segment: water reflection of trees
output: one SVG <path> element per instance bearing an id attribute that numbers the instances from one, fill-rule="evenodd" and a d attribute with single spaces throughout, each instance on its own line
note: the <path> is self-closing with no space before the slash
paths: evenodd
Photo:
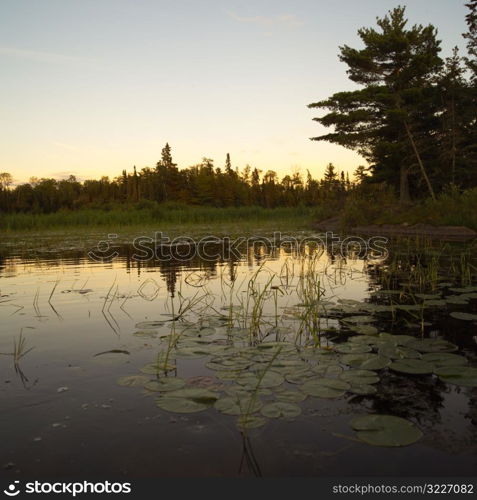
<path id="1" fill-rule="evenodd" d="M 366 408 L 380 414 L 390 414 L 413 420 L 425 427 L 431 427 L 441 423 L 441 410 L 444 406 L 444 392 L 447 387 L 432 376 L 411 376 L 399 375 L 392 372 L 382 374 L 377 393 L 371 398 L 353 398 L 352 403 Z"/>
<path id="2" fill-rule="evenodd" d="M 83 250 L 71 250 L 48 254 L 48 259 L 40 253 L 23 254 L 21 258 L 9 253 L 0 254 L 0 276 L 11 275 L 18 272 L 17 267 L 27 264 L 41 265 L 51 268 L 72 266 L 90 268 L 97 266 L 111 267 L 113 265 L 140 276 L 146 273 L 158 272 L 165 283 L 170 297 L 174 299 L 182 275 L 194 272 L 202 273 L 211 279 L 225 273 L 231 283 L 236 280 L 238 265 L 244 264 L 251 268 L 259 266 L 266 260 L 275 261 L 284 257 L 297 256 L 293 247 L 272 248 L 262 242 L 243 248 L 239 256 L 225 252 L 218 252 L 214 258 L 205 259 L 194 253 L 180 261 L 164 257 L 147 260 L 135 259 L 136 249 L 131 245 L 125 245 L 119 248 L 119 256 L 114 262 L 94 263 L 87 258 Z M 415 421 L 423 428 L 432 428 L 443 424 L 442 416 L 446 401 L 445 397 L 450 387 L 440 382 L 436 377 L 408 376 L 391 373 L 383 374 L 377 394 L 372 397 L 353 397 L 349 402 L 359 410 L 366 409 L 376 413 L 397 415 Z M 327 264 L 339 273 L 352 261 L 359 260 L 361 256 L 351 249 L 345 256 L 337 248 L 329 247 L 324 254 Z M 381 289 L 387 283 L 383 280 L 382 265 L 365 261 L 365 271 L 370 289 Z M 260 475 L 260 471 L 248 440 L 244 440 L 241 468 L 246 466 L 253 474 Z M 477 400 L 475 396 L 468 398 L 468 409 L 465 416 L 471 427 L 477 424 Z M 302 254 L 311 258 L 319 256 L 320 249 L 312 246 L 305 247 Z M 391 322 L 384 319 L 380 326 L 382 331 L 388 331 Z M 24 383 L 28 381 L 21 371 L 18 374 Z M 376 295 L 375 302 L 383 303 L 384 299 Z M 435 328 L 442 329 L 440 324 Z M 468 343 L 471 337 L 467 335 Z M 115 330 L 114 325 L 109 325 Z"/>
<path id="3" fill-rule="evenodd" d="M 301 257 L 318 258 L 324 253 L 331 266 L 339 262 L 346 265 L 348 257 L 354 260 L 364 258 L 360 254 L 351 248 L 343 254 L 340 249 L 331 245 L 324 250 L 320 245 L 308 242 L 301 245 L 283 243 L 279 245 L 275 245 L 267 239 L 257 238 L 237 248 L 237 254 L 226 246 L 220 245 L 213 247 L 212 257 L 202 258 L 193 245 L 189 256 L 187 252 L 181 251 L 181 259 L 175 259 L 167 248 L 153 250 L 154 258 L 142 259 L 137 257 L 139 251 L 131 244 L 126 244 L 115 247 L 119 254 L 114 260 L 105 259 L 94 263 L 87 255 L 84 249 L 61 249 L 57 251 L 41 249 L 40 250 L 26 249 L 20 252 L 16 249 L 4 249 L 0 255 L 0 276 L 6 273 L 7 269 L 10 274 L 17 274 L 20 266 L 29 265 L 40 266 L 51 269 L 66 266 L 89 267 L 99 265 L 115 265 L 124 266 L 127 271 L 140 273 L 152 269 L 161 271 L 167 276 L 172 291 L 177 281 L 174 277 L 174 270 L 178 272 L 191 269 L 217 272 L 217 268 L 227 263 L 235 264 L 243 262 L 252 267 L 261 265 L 265 261 L 275 261 L 284 257 Z"/>

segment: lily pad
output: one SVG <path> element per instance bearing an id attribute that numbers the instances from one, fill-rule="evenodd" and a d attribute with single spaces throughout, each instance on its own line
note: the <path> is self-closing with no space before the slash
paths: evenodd
<path id="1" fill-rule="evenodd" d="M 359 354 L 364 353 L 371 352 L 372 348 L 370 346 L 363 343 L 362 344 L 354 342 L 356 343 L 345 343 L 336 345 L 335 348 L 336 351 L 342 354 Z"/>
<path id="2" fill-rule="evenodd" d="M 285 379 L 281 374 L 270 370 L 262 374 L 258 374 L 247 372 L 242 375 L 236 379 L 237 383 L 244 386 L 248 386 L 253 388 L 258 386 L 266 388 L 275 387 L 280 385 L 284 383 Z"/>
<path id="3" fill-rule="evenodd" d="M 452 352 L 458 349 L 456 345 L 442 339 L 424 339 L 418 340 L 408 343 L 406 347 L 416 350 L 420 352 Z"/>
<path id="4" fill-rule="evenodd" d="M 336 361 L 338 358 L 335 352 L 332 351 L 332 350 L 314 347 L 310 348 L 311 347 L 306 347 L 301 351 L 300 356 L 309 360 L 315 360 L 320 362 L 329 362 Z"/>
<path id="5" fill-rule="evenodd" d="M 303 370 L 297 373 L 287 373 L 285 376 L 286 381 L 292 384 L 302 384 L 311 378 L 312 378 L 316 375 L 309 370 Z"/>
<path id="6" fill-rule="evenodd" d="M 471 293 L 477 291 L 477 287 L 473 286 L 469 286 L 467 287 L 463 287 L 459 288 L 455 287 L 454 288 L 450 288 L 450 292 L 451 291 L 458 293 Z"/>
<path id="7" fill-rule="evenodd" d="M 156 380 L 150 381 L 144 384 L 144 388 L 150 391 L 159 392 L 174 391 L 180 389 L 186 385 L 185 380 L 177 377 L 164 377 Z"/>
<path id="8" fill-rule="evenodd" d="M 422 305 L 414 304 L 398 304 L 397 306 L 396 304 L 396 309 L 398 309 L 404 311 L 419 311 L 422 309 Z"/>
<path id="9" fill-rule="evenodd" d="M 135 327 L 139 329 L 153 329 L 158 328 L 164 325 L 164 321 L 145 321 L 136 324 Z"/>
<path id="10" fill-rule="evenodd" d="M 194 413 L 206 410 L 208 407 L 208 405 L 188 399 L 184 398 L 180 398 L 170 397 L 165 395 L 165 396 L 158 398 L 156 401 L 157 406 L 164 410 L 175 413 Z"/>
<path id="11" fill-rule="evenodd" d="M 119 378 L 117 382 L 119 386 L 128 387 L 141 387 L 150 380 L 150 378 L 143 375 L 129 375 L 131 376 L 126 376 Z"/>
<path id="12" fill-rule="evenodd" d="M 377 335 L 379 331 L 375 326 L 369 325 L 357 325 L 351 327 L 351 330 L 356 333 L 360 335 L 367 335 L 365 336 Z"/>
<path id="13" fill-rule="evenodd" d="M 402 346 L 406 346 L 408 343 L 416 340 L 416 337 L 408 335 L 393 334 L 387 333 L 382 333 L 380 334 L 379 335 L 379 341 L 383 340 L 392 344 Z"/>
<path id="14" fill-rule="evenodd" d="M 234 360 L 230 360 L 223 358 L 225 359 L 215 359 L 205 364 L 206 367 L 212 370 L 222 371 L 233 370 L 231 371 L 243 370 L 247 369 L 252 363 L 249 361 L 239 358 Z"/>
<path id="15" fill-rule="evenodd" d="M 304 370 L 309 368 L 309 364 L 304 361 L 297 359 L 276 359 L 271 366 L 271 370 L 278 371 L 281 373 L 293 373 L 298 370 Z"/>
<path id="16" fill-rule="evenodd" d="M 435 369 L 453 366 L 460 366 L 467 365 L 468 361 L 466 357 L 451 353 L 427 353 L 422 355 L 422 359 L 433 365 Z"/>
<path id="17" fill-rule="evenodd" d="M 343 363 L 355 368 L 370 370 L 378 370 L 382 369 L 386 367 L 390 364 L 391 360 L 388 358 L 372 353 L 367 353 L 363 354 L 353 354 L 343 355 L 341 359 Z"/>
<path id="18" fill-rule="evenodd" d="M 277 401 L 293 403 L 298 403 L 303 401 L 306 399 L 307 395 L 301 392 L 293 390 L 285 390 L 275 394 L 275 397 Z"/>
<path id="19" fill-rule="evenodd" d="M 477 314 L 473 314 L 464 312 L 455 311 L 450 313 L 450 316 L 456 319 L 464 321 L 477 321 Z"/>
<path id="20" fill-rule="evenodd" d="M 449 296 L 445 298 L 446 303 L 448 304 L 455 305 L 467 305 L 468 303 L 468 299 L 462 296 Z"/>
<path id="21" fill-rule="evenodd" d="M 477 387 L 477 368 L 472 367 L 456 366 L 451 367 L 447 367 L 436 370 L 436 374 L 439 375 L 440 379 L 445 382 L 456 385 L 467 387 Z"/>
<path id="22" fill-rule="evenodd" d="M 318 378 L 316 379 L 312 379 L 304 383 L 301 387 L 302 392 L 308 395 L 323 398 L 337 398 L 343 396 L 350 387 L 349 383 L 343 380 L 324 378 Z"/>
<path id="23" fill-rule="evenodd" d="M 319 364 L 313 367 L 313 372 L 323 377 L 334 378 L 339 376 L 343 372 L 343 368 L 337 364 Z"/>
<path id="24" fill-rule="evenodd" d="M 367 415 L 355 418 L 350 422 L 351 426 L 357 433 L 357 438 L 365 443 L 375 446 L 396 447 L 406 446 L 417 442 L 423 435 L 421 431 L 411 422 L 402 418 L 388 415 Z"/>
<path id="25" fill-rule="evenodd" d="M 436 299 L 434 300 L 425 300 L 423 303 L 424 307 L 443 307 L 445 306 L 447 302 L 445 300 L 441 299 Z"/>
<path id="26" fill-rule="evenodd" d="M 352 385 L 371 385 L 379 382 L 380 379 L 374 371 L 358 369 L 351 369 L 346 371 L 341 374 L 340 379 L 350 383 Z"/>
<path id="27" fill-rule="evenodd" d="M 372 385 L 364 384 L 352 384 L 348 392 L 350 392 L 357 395 L 370 395 L 375 394 L 377 393 L 377 389 Z"/>
<path id="28" fill-rule="evenodd" d="M 386 345 L 380 347 L 378 351 L 379 355 L 387 357 L 393 359 L 418 359 L 422 356 L 419 352 L 413 349 L 402 346 Z"/>
<path id="29" fill-rule="evenodd" d="M 440 299 L 441 295 L 439 294 L 432 294 L 418 293 L 414 295 L 414 296 L 423 300 L 436 300 Z"/>
<path id="30" fill-rule="evenodd" d="M 162 373 L 166 371 L 170 371 L 175 369 L 175 365 L 172 360 L 167 363 L 150 363 L 146 365 L 140 369 L 141 372 L 146 374 L 155 375 L 159 373 Z"/>
<path id="31" fill-rule="evenodd" d="M 363 304 L 359 301 L 354 299 L 349 299 L 341 298 L 336 301 L 340 304 L 356 306 Z"/>
<path id="32" fill-rule="evenodd" d="M 363 343 L 369 345 L 373 345 L 377 340 L 376 336 L 364 335 L 356 335 L 358 336 L 353 336 L 348 339 L 348 342 L 355 343 L 359 343 L 357 344 Z"/>
<path id="33" fill-rule="evenodd" d="M 96 357 L 109 354 L 119 354 L 130 355 L 130 352 L 125 350 L 115 349 L 110 350 L 101 352 L 95 354 L 94 357 Z"/>
<path id="34" fill-rule="evenodd" d="M 159 333 L 158 330 L 152 329 L 142 329 L 144 330 L 139 330 L 133 333 L 134 336 L 137 337 L 153 338 L 157 337 L 158 333 Z"/>
<path id="35" fill-rule="evenodd" d="M 343 319 L 343 321 L 350 323 L 358 324 L 365 323 L 369 323 L 373 322 L 377 319 L 376 318 L 372 316 L 367 315 L 360 316 L 362 315 L 359 315 L 355 316 L 350 316 Z"/>
<path id="36" fill-rule="evenodd" d="M 418 359 L 401 359 L 397 360 L 390 364 L 389 368 L 395 371 L 408 374 L 429 374 L 434 371 L 434 367 L 431 363 Z"/>
<path id="37" fill-rule="evenodd" d="M 224 390 L 227 394 L 237 399 L 237 398 L 242 399 L 251 397 L 252 395 L 257 397 L 262 396 L 267 397 L 272 395 L 274 393 L 270 389 L 264 388 L 259 388 L 257 391 L 256 388 L 250 388 L 238 385 L 225 386 Z"/>
<path id="38" fill-rule="evenodd" d="M 192 346 L 190 347 L 183 347 L 176 349 L 175 354 L 177 358 L 190 359 L 197 359 L 205 357 L 211 354 L 206 347 Z"/>
<path id="39" fill-rule="evenodd" d="M 224 397 L 215 401 L 214 408 L 220 412 L 229 415 L 238 415 L 255 413 L 261 409 L 262 403 L 258 398 L 250 395 L 250 392 L 244 397 Z"/>
<path id="40" fill-rule="evenodd" d="M 192 413 L 202 411 L 206 409 L 217 401 L 218 397 L 218 394 L 209 390 L 200 388 L 184 388 L 178 390 L 172 391 L 160 396 L 156 400 L 157 406 L 167 411 L 178 413 Z"/>
<path id="41" fill-rule="evenodd" d="M 262 407 L 261 412 L 265 417 L 274 418 L 294 418 L 301 414 L 302 411 L 299 405 L 287 402 L 275 402 L 267 404 Z"/>
<path id="42" fill-rule="evenodd" d="M 242 374 L 242 370 L 231 371 L 233 370 L 225 370 L 223 371 L 219 371 L 215 372 L 215 376 L 220 379 L 223 380 L 235 380 Z"/>

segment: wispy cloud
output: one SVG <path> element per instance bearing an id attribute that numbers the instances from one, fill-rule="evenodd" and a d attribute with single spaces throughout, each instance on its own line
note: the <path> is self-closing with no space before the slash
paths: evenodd
<path id="1" fill-rule="evenodd" d="M 92 60 L 84 57 L 60 54 L 42 51 L 23 49 L 11 47 L 0 47 L 0 56 L 4 56 L 29 60 L 38 62 L 42 62 L 56 64 L 87 62 L 91 62 Z"/>
<path id="2" fill-rule="evenodd" d="M 233 12 L 228 11 L 228 15 L 238 22 L 245 23 L 254 24 L 263 27 L 273 27 L 296 28 L 304 25 L 304 22 L 297 17 L 296 15 L 292 14 L 284 14 L 272 16 L 251 16 L 253 17 L 241 16 Z"/>

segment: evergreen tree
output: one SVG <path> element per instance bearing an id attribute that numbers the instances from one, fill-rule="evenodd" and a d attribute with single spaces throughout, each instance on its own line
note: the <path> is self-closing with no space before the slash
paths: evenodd
<path id="1" fill-rule="evenodd" d="M 233 171 L 231 163 L 230 154 L 228 153 L 227 152 L 225 166 L 225 171 L 227 175 L 232 176 L 233 176 L 235 172 Z"/>
<path id="2" fill-rule="evenodd" d="M 363 87 L 359 90 L 337 93 L 326 100 L 310 104 L 310 108 L 324 108 L 332 111 L 314 120 L 327 127 L 334 126 L 334 132 L 311 139 L 332 142 L 357 151 L 369 161 L 376 176 L 399 188 L 402 202 L 409 201 L 410 157 L 414 158 L 430 195 L 434 197 L 434 191 L 422 155 L 419 138 L 419 122 L 423 117 L 422 112 L 429 97 L 426 92 L 430 79 L 439 69 L 442 63 L 438 55 L 440 50 L 435 28 L 431 25 L 424 27 L 418 24 L 406 29 L 407 21 L 404 17 L 405 7 L 398 7 L 391 11 L 383 18 L 377 18 L 378 30 L 371 28 L 361 28 L 358 33 L 365 47 L 358 50 L 345 45 L 340 48 L 340 60 L 347 64 L 349 79 Z"/>
<path id="3" fill-rule="evenodd" d="M 466 5 L 470 11 L 466 16 L 466 20 L 468 27 L 468 32 L 463 35 L 467 42 L 468 57 L 466 59 L 467 66 L 472 71 L 472 82 L 477 86 L 477 0 L 471 0 Z"/>
<path id="4" fill-rule="evenodd" d="M 436 162 L 440 163 L 440 185 L 444 186 L 447 184 L 462 185 L 466 176 L 467 165 L 465 152 L 466 130 L 466 123 L 468 119 L 467 85 L 464 77 L 465 69 L 457 47 L 455 47 L 452 56 L 447 58 L 441 71 L 436 80 L 437 96 L 439 100 L 437 110 L 441 124 L 441 130 L 437 137 L 438 143 Z"/>
<path id="5" fill-rule="evenodd" d="M 161 152 L 161 162 L 160 160 L 161 165 L 168 169 L 169 169 L 173 168 L 177 166 L 173 161 L 172 159 L 171 148 L 170 146 L 167 142 Z"/>
<path id="6" fill-rule="evenodd" d="M 337 180 L 337 174 L 334 165 L 330 162 L 326 167 L 323 180 L 325 185 L 328 190 L 332 190 L 336 186 Z"/>
<path id="7" fill-rule="evenodd" d="M 167 201 L 171 199 L 175 199 L 180 188 L 180 175 L 176 165 L 173 161 L 171 152 L 171 148 L 167 142 L 161 152 L 161 160 L 156 165 L 157 180 L 156 181 L 157 184 L 156 189 L 157 193 L 156 197 L 157 201 L 162 202 Z"/>
<path id="8" fill-rule="evenodd" d="M 477 0 L 470 0 L 466 5 L 470 11 L 465 18 L 468 26 L 468 32 L 463 35 L 467 42 L 467 52 L 466 63 L 468 68 L 471 72 L 470 84 L 468 86 L 465 108 L 468 114 L 468 118 L 466 122 L 466 136 L 464 150 L 464 154 L 466 161 L 467 178 L 470 179 L 471 185 L 477 185 L 477 88 Z"/>

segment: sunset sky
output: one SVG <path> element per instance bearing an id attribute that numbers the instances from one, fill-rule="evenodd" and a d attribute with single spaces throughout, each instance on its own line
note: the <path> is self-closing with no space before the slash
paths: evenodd
<path id="1" fill-rule="evenodd" d="M 337 57 L 339 45 L 359 46 L 357 28 L 375 25 L 375 18 L 398 4 L 398 0 L 290 0 L 256 1 L 207 0 L 172 1 L 145 0 L 0 0 L 1 119 L 0 172 L 10 172 L 17 182 L 27 181 L 30 176 L 61 178 L 72 173 L 81 179 L 120 175 L 121 170 L 154 166 L 166 141 L 172 146 L 173 157 L 181 168 L 200 162 L 203 156 L 213 158 L 217 166 L 223 166 L 226 153 L 230 152 L 233 165 L 241 168 L 248 163 L 263 170 L 274 169 L 281 175 L 298 168 L 319 177 L 328 161 L 351 173 L 363 160 L 353 152 L 334 146 L 308 140 L 324 131 L 312 119 L 316 112 L 305 107 L 311 102 L 325 98 L 334 92 L 353 88 L 346 76 L 346 67 Z M 454 45 L 465 46 L 460 34 L 466 30 L 464 0 L 410 0 L 405 2 L 410 23 L 434 24 L 438 28 L 444 55 L 448 55 Z"/>

